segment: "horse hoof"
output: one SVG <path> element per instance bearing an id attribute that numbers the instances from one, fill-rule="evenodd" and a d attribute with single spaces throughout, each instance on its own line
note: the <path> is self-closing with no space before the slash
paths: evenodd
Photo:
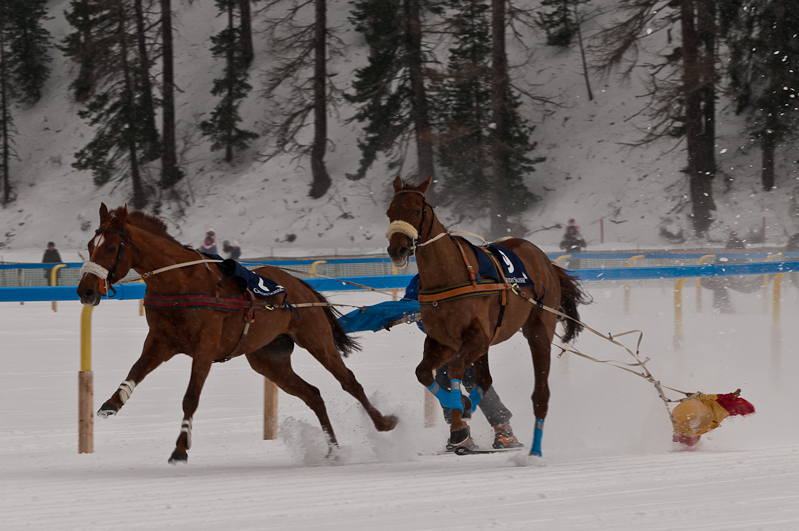
<path id="1" fill-rule="evenodd" d="M 451 430 L 450 435 L 449 443 L 456 446 L 465 441 L 470 437 L 470 430 L 468 426 L 457 430 Z"/>
<path id="2" fill-rule="evenodd" d="M 400 419 L 395 415 L 391 415 L 384 418 L 385 422 L 384 427 L 381 431 L 390 431 L 394 429 L 397 425 Z"/>
<path id="3" fill-rule="evenodd" d="M 118 407 L 112 404 L 106 403 L 101 406 L 96 415 L 102 418 L 107 418 L 116 415 L 119 409 Z"/>
<path id="4" fill-rule="evenodd" d="M 187 464 L 188 456 L 186 452 L 179 451 L 175 450 L 172 454 L 168 461 L 168 463 L 172 465 Z"/>

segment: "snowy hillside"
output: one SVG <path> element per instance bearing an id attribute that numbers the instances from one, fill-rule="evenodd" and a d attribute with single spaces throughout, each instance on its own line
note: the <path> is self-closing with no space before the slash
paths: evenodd
<path id="1" fill-rule="evenodd" d="M 217 104 L 209 90 L 222 65 L 211 57 L 208 38 L 223 24 L 213 3 L 176 1 L 175 33 L 179 151 L 185 148 L 186 179 L 179 185 L 187 206 L 160 201 L 150 207 L 169 222 L 171 233 L 182 242 L 198 245 L 204 232 L 212 226 L 221 239 L 239 239 L 246 257 L 375 252 L 384 250 L 385 211 L 392 177 L 379 160 L 364 180 L 356 182 L 345 179 L 358 165 L 357 124 L 345 124 L 353 110 L 344 106 L 330 116 L 329 135 L 332 145 L 325 159 L 334 184 L 326 196 L 316 201 L 307 197 L 311 175 L 307 162 L 284 157 L 264 162 L 263 155 L 271 139 L 265 134 L 228 166 L 197 132 L 197 122 Z M 591 249 L 599 248 L 599 221 L 604 218 L 604 249 L 671 247 L 660 235 L 661 226 L 691 234 L 684 197 L 688 193 L 683 146 L 664 141 L 634 150 L 624 145 L 640 139 L 648 123 L 643 113 L 645 68 L 635 72 L 630 82 L 592 77 L 595 100 L 588 102 L 577 50 L 564 51 L 541 46 L 544 36 L 527 32 L 524 43 L 509 41 L 510 64 L 520 64 L 533 48 L 534 53 L 526 67 L 514 70 L 514 83 L 553 103 L 527 105 L 526 112 L 537 125 L 534 136 L 540 145 L 534 154 L 548 157 L 527 179 L 527 185 L 544 200 L 530 208 L 522 221 L 529 231 L 523 234 L 547 250 L 556 250 L 566 218 L 576 216 Z M 19 198 L 0 212 L 0 258 L 38 261 L 47 240 L 54 240 L 66 260 L 75 261 L 95 228 L 100 201 L 115 207 L 131 197 L 127 183 L 113 183 L 97 189 L 88 173 L 72 169 L 73 154 L 88 142 L 92 135 L 64 88 L 73 80 L 69 62 L 54 50 L 53 71 L 42 100 L 34 107 L 14 109 L 19 160 L 12 166 L 12 180 Z M 778 190 L 767 194 L 759 189 L 759 150 L 740 132 L 743 118 L 733 116 L 724 100 L 720 101 L 718 160 L 723 175 L 735 178 L 729 189 L 721 177 L 713 184 L 718 216 L 708 241 L 687 241 L 684 246 L 699 247 L 725 240 L 730 229 L 742 235 L 760 234 L 765 218 L 767 243 L 781 247 L 789 235 L 799 231 L 799 219 L 792 217 L 794 191 L 799 185 L 795 148 L 778 148 Z M 333 83 L 346 90 L 354 69 L 364 64 L 367 50 L 347 20 L 348 1 L 329 2 L 330 24 L 346 45 L 347 54 L 330 67 Z M 261 132 L 270 107 L 258 94 L 270 59 L 263 33 L 256 33 L 256 55 L 251 81 L 255 87 L 242 110 L 245 128 Z M 63 17 L 69 0 L 54 0 L 48 3 L 52 19 L 46 23 L 55 41 L 61 41 L 70 30 Z M 654 33 L 647 51 L 665 56 L 674 45 L 662 42 L 663 36 Z M 589 36 L 610 18 L 602 16 L 585 25 L 584 32 Z M 447 227 L 487 233 L 488 220 L 469 226 Z M 415 158 L 409 156 L 403 175 L 413 172 Z M 448 214 L 442 207 L 436 211 L 447 224 Z"/>

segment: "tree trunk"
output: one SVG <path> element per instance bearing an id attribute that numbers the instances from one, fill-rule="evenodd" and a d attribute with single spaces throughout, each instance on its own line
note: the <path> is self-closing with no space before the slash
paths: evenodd
<path id="1" fill-rule="evenodd" d="M 324 158 L 326 150 L 327 136 L 327 109 L 326 86 L 326 38 L 327 34 L 326 21 L 326 0 L 315 0 L 315 39 L 314 46 L 315 60 L 314 83 L 314 138 L 311 153 L 311 165 L 313 182 L 308 196 L 316 199 L 324 196 L 331 184 L 331 179 L 325 167 Z"/>
<path id="2" fill-rule="evenodd" d="M 784 115 L 774 95 L 782 91 L 785 83 L 782 79 L 775 79 L 770 83 L 769 92 L 772 96 L 766 99 L 767 104 L 763 110 L 765 114 L 764 132 L 761 137 L 761 155 L 762 159 L 761 178 L 761 183 L 764 191 L 771 191 L 776 187 L 776 180 L 774 160 L 777 141 L 783 137 L 779 132 L 781 125 L 781 119 Z M 774 3 L 774 23 L 772 27 L 773 32 L 770 36 L 769 42 L 773 45 L 775 50 L 782 50 L 788 48 L 785 32 L 786 2 L 782 0 Z M 776 72 L 772 70 L 770 75 L 775 76 Z"/>
<path id="3" fill-rule="evenodd" d="M 227 100 L 227 107 L 226 111 L 228 115 L 232 115 L 234 98 L 233 87 L 231 81 L 236 74 L 235 55 L 236 42 L 229 42 L 226 52 L 226 77 L 228 81 L 228 93 L 225 99 Z M 233 124 L 228 121 L 228 128 L 225 132 L 226 137 L 225 154 L 225 161 L 229 163 L 233 161 Z M 228 18 L 228 30 L 232 33 L 235 27 L 234 12 L 234 0 L 229 0 L 227 4 Z"/>
<path id="4" fill-rule="evenodd" d="M 126 18 L 122 2 L 118 0 L 117 5 L 118 26 L 117 31 L 117 37 L 120 43 L 120 57 L 124 83 L 123 105 L 125 106 L 126 126 L 128 130 L 132 130 L 136 127 L 131 121 L 138 119 L 132 112 L 134 101 L 134 89 L 131 68 L 129 61 L 125 22 Z M 143 209 L 146 204 L 146 200 L 141 178 L 138 162 L 138 149 L 134 133 L 128 132 L 127 146 L 129 154 L 133 196 L 132 201 L 134 209 Z"/>
<path id="5" fill-rule="evenodd" d="M 421 42 L 422 37 L 419 0 L 404 0 L 406 27 L 406 50 L 412 97 L 412 103 L 411 116 L 414 126 L 417 150 L 417 172 L 419 178 L 424 179 L 434 175 L 433 135 L 430 124 L 428 106 L 423 74 L 422 46 Z"/>
<path id="6" fill-rule="evenodd" d="M 10 149 L 9 134 L 9 116 L 7 90 L 7 82 L 8 71 L 6 59 L 5 40 L 5 36 L 3 33 L 0 37 L 0 114 L 0 123 L 2 139 L 2 160 L 3 196 L 2 205 L 7 206 L 11 199 L 11 192 L 9 162 Z M 0 19 L 0 31 L 4 30 L 5 24 L 4 13 Z"/>
<path id="7" fill-rule="evenodd" d="M 241 46 L 242 57 L 247 65 L 249 66 L 254 58 L 254 51 L 252 27 L 251 7 L 250 0 L 239 0 L 241 39 L 242 39 Z"/>
<path id="8" fill-rule="evenodd" d="M 508 74 L 505 44 L 505 0 L 492 0 L 492 63 L 491 106 L 493 126 L 490 139 L 492 168 L 491 212 L 491 234 L 494 239 L 507 235 L 508 226 L 506 202 L 508 194 L 505 172 L 507 126 L 506 121 L 506 97 L 508 86 Z"/>
<path id="9" fill-rule="evenodd" d="M 766 118 L 765 127 L 767 131 L 761 137 L 761 155 L 762 159 L 761 178 L 762 187 L 764 191 L 770 191 L 774 189 L 775 185 L 775 171 L 774 158 L 776 146 L 776 141 L 775 134 L 768 132 L 775 131 L 779 120 L 775 112 L 769 112 Z"/>
<path id="10" fill-rule="evenodd" d="M 698 61 L 700 71 L 702 128 L 700 136 L 701 154 L 698 170 L 706 175 L 709 179 L 713 179 L 716 173 L 715 154 L 715 91 L 716 75 L 715 71 L 716 53 L 716 7 L 715 0 L 697 0 L 697 43 L 699 50 L 699 57 Z"/>
<path id="11" fill-rule="evenodd" d="M 83 15 L 82 25 L 79 31 L 80 35 L 81 47 L 78 74 L 74 83 L 75 97 L 77 101 L 82 103 L 88 100 L 94 92 L 95 84 L 95 72 L 96 68 L 95 58 L 93 52 L 93 35 L 90 29 L 90 20 L 91 18 L 87 12 L 89 8 L 84 7 L 80 11 Z M 84 0 L 83 5 L 87 5 Z"/>
<path id="12" fill-rule="evenodd" d="M 145 121 L 146 125 L 143 129 L 149 133 L 157 134 L 157 128 L 155 118 L 155 109 L 150 72 L 150 67 L 146 36 L 145 23 L 142 5 L 142 0 L 133 0 L 136 22 L 136 37 L 138 52 L 139 74 L 141 89 L 140 97 L 142 102 L 143 113 L 137 116 L 137 120 Z M 148 145 L 141 147 L 147 151 L 143 155 L 149 160 L 154 160 L 160 156 L 161 149 L 156 137 L 148 140 Z"/>
<path id="13" fill-rule="evenodd" d="M 171 7 L 171 0 L 161 0 L 162 57 L 163 71 L 162 87 L 163 99 L 162 133 L 163 139 L 163 146 L 161 176 L 161 187 L 166 189 L 174 186 L 183 177 L 177 165 L 175 118 L 174 80 L 174 58 Z"/>
<path id="14" fill-rule="evenodd" d="M 685 110 L 685 121 L 688 157 L 688 169 L 693 226 L 696 235 L 700 236 L 706 233 L 711 223 L 711 212 L 714 208 L 711 183 L 712 173 L 708 174 L 708 166 L 702 143 L 703 129 L 702 98 L 702 74 L 699 62 L 698 46 L 695 21 L 697 2 L 702 0 L 681 0 L 681 17 L 683 60 L 683 87 Z"/>

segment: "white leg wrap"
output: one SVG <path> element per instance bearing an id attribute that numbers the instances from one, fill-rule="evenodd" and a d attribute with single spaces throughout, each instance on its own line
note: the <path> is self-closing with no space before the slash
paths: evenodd
<path id="1" fill-rule="evenodd" d="M 192 427 L 192 418 L 187 420 L 183 420 L 181 429 L 181 433 L 187 433 L 187 449 L 190 449 L 192 444 L 192 439 L 191 435 Z"/>
<path id="2" fill-rule="evenodd" d="M 128 380 L 121 383 L 119 387 L 119 392 L 120 400 L 124 406 L 125 402 L 126 403 L 136 386 L 135 381 Z"/>

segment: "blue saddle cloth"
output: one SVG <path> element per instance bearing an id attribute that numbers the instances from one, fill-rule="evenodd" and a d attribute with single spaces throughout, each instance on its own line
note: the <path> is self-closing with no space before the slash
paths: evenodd
<path id="1" fill-rule="evenodd" d="M 219 265 L 220 269 L 225 275 L 235 278 L 242 290 L 249 288 L 255 296 L 265 297 L 269 297 L 281 294 L 286 292 L 285 288 L 272 280 L 257 274 L 249 270 L 234 260 L 230 259 L 224 259 L 220 256 L 215 254 L 208 254 L 208 256 L 216 260 L 224 260 Z"/>
<path id="2" fill-rule="evenodd" d="M 526 268 L 520 258 L 513 252 L 505 248 L 490 244 L 478 247 L 467 241 L 475 251 L 478 257 L 479 271 L 479 276 L 492 278 L 496 280 L 500 280 L 500 276 L 491 260 L 486 253 L 487 250 L 495 257 L 502 268 L 502 272 L 509 284 L 513 285 L 524 286 L 533 285 L 533 281 L 528 276 L 526 272 Z"/>

